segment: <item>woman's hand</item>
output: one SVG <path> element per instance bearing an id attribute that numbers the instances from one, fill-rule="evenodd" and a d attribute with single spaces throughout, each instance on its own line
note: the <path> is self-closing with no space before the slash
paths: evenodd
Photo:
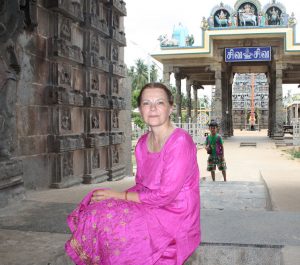
<path id="1" fill-rule="evenodd" d="M 107 189 L 105 190 L 98 190 L 94 191 L 92 196 L 91 199 L 91 203 L 100 201 L 105 200 L 110 198 L 121 199 L 125 199 L 125 192 L 119 192 Z"/>

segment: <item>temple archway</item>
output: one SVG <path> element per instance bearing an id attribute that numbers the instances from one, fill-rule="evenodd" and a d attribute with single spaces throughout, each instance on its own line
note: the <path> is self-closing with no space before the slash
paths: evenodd
<path id="1" fill-rule="evenodd" d="M 262 74 L 268 91 L 254 102 L 253 119 L 259 119 L 263 116 L 263 126 L 268 129 L 268 135 L 273 138 L 282 138 L 284 134 L 283 129 L 284 117 L 282 99 L 282 85 L 287 84 L 300 84 L 300 46 L 296 44 L 294 38 L 296 21 L 293 14 L 288 15 L 283 5 L 274 1 L 263 6 L 256 0 L 247 1 L 237 1 L 233 8 L 223 3 L 214 7 L 208 16 L 202 20 L 203 40 L 203 45 L 199 47 L 194 46 L 181 48 L 173 47 L 162 47 L 160 51 L 152 56 L 163 64 L 164 70 L 164 82 L 168 84 L 170 80 L 170 73 L 175 73 L 177 85 L 183 79 L 187 79 L 190 86 L 194 84 L 203 87 L 210 84 L 214 87 L 212 113 L 211 118 L 217 121 L 221 126 L 222 133 L 226 136 L 232 136 L 235 125 L 233 93 L 232 87 L 235 74 Z M 244 110 L 245 119 L 247 119 L 248 111 Z M 181 87 L 176 90 L 181 92 Z"/>

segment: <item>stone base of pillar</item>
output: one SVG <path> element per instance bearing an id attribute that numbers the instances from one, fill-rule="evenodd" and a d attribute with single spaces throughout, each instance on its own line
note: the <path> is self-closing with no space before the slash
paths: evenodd
<path id="1" fill-rule="evenodd" d="M 78 185 L 82 183 L 82 177 L 70 176 L 68 177 L 63 179 L 63 181 L 59 182 L 53 182 L 50 187 L 53 188 L 57 189 L 66 188 Z"/>
<path id="2" fill-rule="evenodd" d="M 123 179 L 125 176 L 125 167 L 124 165 L 120 165 L 118 166 L 112 167 L 110 171 L 109 172 L 109 179 L 107 180 L 111 181 Z"/>
<path id="3" fill-rule="evenodd" d="M 273 137 L 271 137 L 275 140 L 283 140 L 284 138 L 284 134 L 280 133 L 274 133 Z"/>
<path id="4" fill-rule="evenodd" d="M 12 202 L 17 200 L 21 200 L 25 198 L 25 191 L 23 177 L 22 179 L 23 173 L 22 162 L 21 160 L 17 160 L 11 159 L 13 160 L 1 161 L 0 164 L 0 208 L 5 206 Z"/>
<path id="5" fill-rule="evenodd" d="M 108 172 L 105 170 L 100 170 L 96 172 L 91 173 L 93 174 L 88 174 L 84 175 L 83 179 L 83 183 L 86 184 L 91 184 L 103 182 L 108 180 L 109 179 Z"/>

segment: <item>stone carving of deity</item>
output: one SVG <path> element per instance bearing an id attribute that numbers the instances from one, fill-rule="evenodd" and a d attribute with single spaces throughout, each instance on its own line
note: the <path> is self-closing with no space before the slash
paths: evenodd
<path id="1" fill-rule="evenodd" d="M 71 41 L 71 24 L 70 20 L 66 19 L 64 19 L 61 21 L 60 32 L 60 37 L 65 40 L 70 41 Z"/>
<path id="2" fill-rule="evenodd" d="M 112 50 L 112 58 L 114 61 L 118 61 L 118 48 L 114 46 Z"/>
<path id="3" fill-rule="evenodd" d="M 113 146 L 112 149 L 112 158 L 113 164 L 118 164 L 119 162 L 119 154 L 117 146 Z"/>
<path id="4" fill-rule="evenodd" d="M 59 85 L 66 85 L 71 86 L 71 76 L 70 69 L 69 69 L 64 65 L 60 67 L 59 76 Z"/>
<path id="5" fill-rule="evenodd" d="M 92 121 L 92 129 L 99 129 L 99 117 L 97 112 L 95 111 L 92 115 L 91 119 Z"/>
<path id="6" fill-rule="evenodd" d="M 112 122 L 112 127 L 114 128 L 118 128 L 119 126 L 118 111 L 113 111 Z"/>
<path id="7" fill-rule="evenodd" d="M 92 0 L 91 3 L 91 9 L 90 11 L 93 16 L 98 16 L 99 14 L 99 10 L 98 5 L 96 0 Z"/>
<path id="8" fill-rule="evenodd" d="M 97 74 L 93 74 L 91 77 L 91 90 L 98 90 L 99 88 L 99 78 Z"/>
<path id="9" fill-rule="evenodd" d="M 254 14 L 253 7 L 252 9 L 251 5 L 247 4 L 245 4 L 244 8 L 244 12 L 247 14 Z"/>
<path id="10" fill-rule="evenodd" d="M 72 176 L 73 174 L 73 157 L 72 153 L 65 153 L 63 156 L 63 162 L 62 160 L 63 168 L 63 177 L 65 177 Z"/>
<path id="11" fill-rule="evenodd" d="M 99 40 L 97 36 L 95 35 L 94 34 L 91 38 L 91 50 L 97 53 L 99 53 Z"/>
<path id="12" fill-rule="evenodd" d="M 113 93 L 118 94 L 119 90 L 119 88 L 118 79 L 114 78 L 116 79 L 113 79 Z"/>
<path id="13" fill-rule="evenodd" d="M 297 22 L 293 11 L 292 13 L 288 20 L 288 26 L 291 27 L 295 25 L 296 25 Z"/>
<path id="14" fill-rule="evenodd" d="M 63 111 L 62 109 L 61 120 L 61 129 L 66 130 L 71 130 L 71 113 L 69 109 L 64 109 Z"/>
<path id="15" fill-rule="evenodd" d="M 219 19 L 225 19 L 226 17 L 224 12 L 223 11 L 222 9 L 219 14 Z"/>
<path id="16" fill-rule="evenodd" d="M 15 107 L 17 95 L 17 79 L 20 69 L 14 48 L 14 44 L 10 41 L 8 41 L 6 47 L 1 47 L 0 66 L 0 161 L 9 159 L 12 155 L 12 153 L 15 149 L 14 145 L 15 139 L 14 139 L 16 128 L 16 114 Z"/>
<path id="17" fill-rule="evenodd" d="M 99 153 L 97 149 L 95 149 L 92 155 L 92 168 L 95 169 L 100 167 L 100 157 Z"/>

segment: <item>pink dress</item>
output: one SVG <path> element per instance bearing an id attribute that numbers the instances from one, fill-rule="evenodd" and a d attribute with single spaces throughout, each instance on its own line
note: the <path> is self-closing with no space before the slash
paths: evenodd
<path id="1" fill-rule="evenodd" d="M 71 239 L 67 241 L 65 248 L 67 253 L 77 265 L 97 264 L 106 265 L 154 265 L 165 264 L 182 265 L 197 247 L 200 243 L 200 209 L 199 172 L 196 155 L 196 147 L 190 135 L 184 130 L 176 128 L 168 139 L 160 152 L 154 153 L 148 151 L 147 144 L 148 134 L 143 135 L 139 140 L 135 150 L 137 163 L 136 185 L 128 190 L 137 192 L 141 203 L 123 200 L 111 199 L 95 203 L 89 204 L 92 192 L 88 194 L 78 206 L 68 217 L 68 223 L 72 233 Z"/>

